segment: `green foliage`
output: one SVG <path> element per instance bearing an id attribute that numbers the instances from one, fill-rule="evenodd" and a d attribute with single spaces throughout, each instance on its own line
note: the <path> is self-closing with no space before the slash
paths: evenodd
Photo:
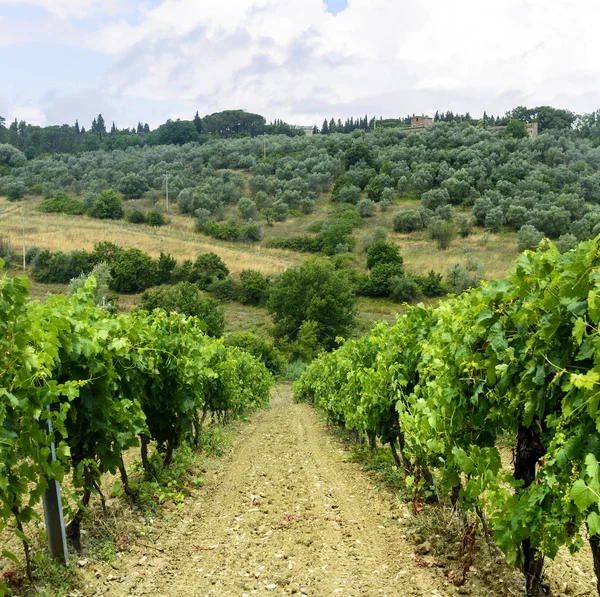
<path id="1" fill-rule="evenodd" d="M 93 201 L 88 213 L 92 217 L 100 219 L 122 219 L 124 212 L 122 201 L 120 194 L 110 189 L 106 189 L 99 194 Z"/>
<path id="2" fill-rule="evenodd" d="M 428 228 L 431 238 L 436 241 L 437 246 L 439 250 L 444 250 L 448 249 L 451 243 L 457 235 L 452 224 L 445 220 L 435 218 L 430 221 Z"/>
<path id="3" fill-rule="evenodd" d="M 124 176 L 119 180 L 118 187 L 119 192 L 123 195 L 125 199 L 132 199 L 141 198 L 144 193 L 149 188 L 145 180 L 139 174 L 131 173 Z"/>
<path id="4" fill-rule="evenodd" d="M 394 276 L 390 279 L 389 286 L 389 297 L 396 302 L 402 303 L 405 302 L 411 302 L 419 298 L 421 291 L 420 287 L 417 281 L 411 276 L 404 275 L 402 276 Z"/>
<path id="5" fill-rule="evenodd" d="M 142 224 L 146 223 L 146 217 L 143 212 L 138 209 L 131 209 L 127 214 L 126 219 L 131 223 L 138 224 Z"/>
<path id="6" fill-rule="evenodd" d="M 457 295 L 480 284 L 483 274 L 483 265 L 478 260 L 468 259 L 465 264 L 457 263 L 448 269 L 447 274 L 447 281 L 450 292 Z"/>
<path id="7" fill-rule="evenodd" d="M 583 544 L 582 532 L 587 524 L 591 534 L 600 532 L 600 420 L 597 407 L 600 364 L 596 348 L 600 318 L 600 280 L 596 265 L 600 256 L 600 237 L 562 255 L 549 243 L 544 251 L 523 253 L 509 277 L 469 291 L 429 311 L 421 307 L 411 308 L 390 327 L 381 323 L 363 339 L 348 341 L 334 353 L 321 355 L 293 386 L 296 399 L 314 402 L 326 411 L 329 419 L 356 431 L 372 433 L 397 446 L 398 460 L 413 495 L 454 496 L 460 509 L 484 517 L 495 541 L 510 563 L 527 571 L 527 589 L 530 594 L 541 593 L 541 555 L 554 558 L 562 545 L 576 552 Z M 513 465 L 501 461 L 498 445 L 500 437 L 516 445 Z M 413 474 L 417 471 L 427 471 L 428 481 Z"/>
<path id="8" fill-rule="evenodd" d="M 89 274 L 82 273 L 78 276 L 70 280 L 66 295 L 68 297 L 75 295 L 79 290 L 84 288 L 89 277 L 93 277 L 95 281 L 95 288 L 93 293 L 90 297 L 96 306 L 113 312 L 117 310 L 114 302 L 114 298 L 110 290 L 112 277 L 109 264 L 103 263 L 98 263 L 92 269 Z"/>
<path id="9" fill-rule="evenodd" d="M 235 222 L 231 221 L 218 222 L 211 220 L 204 223 L 198 223 L 197 229 L 204 234 L 222 240 L 236 242 L 257 242 L 262 239 L 263 233 L 261 226 L 257 224 L 240 225 Z"/>
<path id="10" fill-rule="evenodd" d="M 157 442 L 158 454 L 165 453 L 165 464 L 175 448 L 189 437 L 192 424 L 196 430 L 195 441 L 199 440 L 201 411 L 236 414 L 268 403 L 271 377 L 263 364 L 247 353 L 206 336 L 198 319 L 158 310 L 150 315 L 140 312 L 123 315 L 113 315 L 94 306 L 91 300 L 97 288 L 93 277 L 80 284 L 69 299 L 56 294 L 43 303 L 29 301 L 26 277 L 0 278 L 0 383 L 4 394 L 0 409 L 0 426 L 4 431 L 0 449 L 0 522 L 4 529 L 10 520 L 17 536 L 22 540 L 30 573 L 30 539 L 25 534 L 26 525 L 35 517 L 49 478 L 61 482 L 70 470 L 76 500 L 84 508 L 99 489 L 104 472 L 116 473 L 122 466 L 122 453 L 138 444 L 141 435 L 145 447 L 150 440 Z M 81 510 L 73 517 L 70 527 L 77 541 Z M 51 442 L 56 444 L 56 461 L 49 460 Z M 16 554 L 3 550 L 1 555 L 18 562 Z"/>
<path id="11" fill-rule="evenodd" d="M 377 297 L 384 297 L 389 295 L 390 291 L 390 286 L 392 278 L 403 275 L 401 264 L 397 262 L 382 262 L 373 265 L 365 285 L 362 291 L 366 296 Z"/>
<path id="12" fill-rule="evenodd" d="M 395 244 L 381 240 L 372 244 L 367 251 L 367 268 L 370 269 L 379 264 L 394 264 L 401 267 L 403 263 L 403 259 L 400 254 L 399 249 Z"/>
<path id="13" fill-rule="evenodd" d="M 206 289 L 214 279 L 223 279 L 229 275 L 229 271 L 227 267 L 220 257 L 214 253 L 205 253 L 199 255 L 193 265 L 189 281 L 197 283 L 200 289 Z"/>
<path id="14" fill-rule="evenodd" d="M 147 290 L 142 294 L 140 308 L 150 311 L 157 309 L 162 309 L 168 312 L 176 312 L 199 319 L 202 323 L 201 327 L 208 336 L 215 337 L 222 337 L 224 330 L 224 313 L 218 301 L 200 291 L 196 285 L 188 282 L 181 282 L 173 286 L 162 286 L 151 290 Z"/>
<path id="15" fill-rule="evenodd" d="M 140 292 L 154 285 L 157 280 L 157 265 L 149 256 L 138 249 L 133 248 L 122 250 L 119 254 L 112 268 L 113 281 L 112 286 L 115 291 L 126 294 Z"/>
<path id="16" fill-rule="evenodd" d="M 83 251 L 72 251 L 69 255 L 61 252 L 53 253 L 45 250 L 39 252 L 32 262 L 32 277 L 36 282 L 47 283 L 69 283 L 71 279 L 83 275 L 87 276 L 92 270 L 94 263 L 93 256 Z"/>
<path id="17" fill-rule="evenodd" d="M 281 373 L 283 368 L 286 364 L 286 360 L 284 356 L 272 343 L 265 339 L 250 332 L 240 331 L 227 334 L 224 339 L 225 346 L 235 346 L 250 354 L 262 362 L 271 373 L 272 375 L 277 376 Z"/>
<path id="18" fill-rule="evenodd" d="M 63 192 L 59 192 L 52 197 L 45 200 L 39 205 L 38 210 L 47 213 L 63 213 L 75 215 L 81 215 L 85 213 L 86 209 L 83 202 L 73 198 Z"/>
<path id="19" fill-rule="evenodd" d="M 519 251 L 530 250 L 535 250 L 544 237 L 543 233 L 537 230 L 534 225 L 526 224 L 520 228 L 518 235 L 518 243 Z"/>
<path id="20" fill-rule="evenodd" d="M 356 209 L 361 218 L 371 217 L 375 215 L 376 211 L 376 206 L 375 202 L 369 199 L 361 199 L 356 205 Z"/>
<path id="21" fill-rule="evenodd" d="M 337 337 L 348 334 L 354 323 L 354 310 L 355 296 L 348 277 L 343 270 L 336 270 L 330 259 L 324 258 L 310 258 L 298 267 L 289 268 L 281 276 L 278 282 L 273 285 L 267 306 L 275 324 L 275 336 L 279 338 L 287 337 L 291 342 L 297 339 L 300 328 L 305 321 L 312 320 L 318 325 L 317 338 L 319 345 L 328 348 L 335 346 Z"/>
<path id="22" fill-rule="evenodd" d="M 511 119 L 506 128 L 506 134 L 514 138 L 518 139 L 527 137 L 527 131 L 525 123 L 515 118 Z"/>
<path id="23" fill-rule="evenodd" d="M 251 270 L 241 270 L 239 277 L 242 289 L 240 300 L 243 304 L 264 305 L 268 299 L 271 283 L 270 279 L 257 271 Z"/>
<path id="24" fill-rule="evenodd" d="M 148 211 L 145 218 L 147 224 L 154 227 L 158 227 L 167 224 L 167 220 L 161 210 L 157 209 L 153 209 Z"/>
<path id="25" fill-rule="evenodd" d="M 395 214 L 393 220 L 393 227 L 395 232 L 407 233 L 423 229 L 423 223 L 419 213 L 413 210 L 403 210 Z"/>

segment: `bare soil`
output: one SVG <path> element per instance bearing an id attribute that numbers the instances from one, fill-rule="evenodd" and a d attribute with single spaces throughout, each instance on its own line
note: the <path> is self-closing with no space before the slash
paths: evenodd
<path id="1" fill-rule="evenodd" d="M 150 595 L 159 597 L 281 595 L 339 596 L 386 596 L 391 597 L 472 595 L 476 597 L 521 594 L 522 580 L 519 574 L 507 568 L 500 556 L 476 555 L 465 586 L 457 587 L 447 578 L 453 563 L 429 551 L 420 554 L 410 528 L 415 525 L 405 504 L 376 487 L 356 463 L 346 461 L 342 446 L 327 432 L 309 405 L 293 403 L 289 386 L 278 387 L 270 409 L 254 414 L 252 424 L 241 426 L 233 451 L 219 467 L 207 467 L 205 484 L 188 499 L 183 510 L 174 509 L 151 526 L 147 535 L 123 546 L 118 558 L 109 564 L 97 563 L 84 565 L 77 595 L 108 595 L 116 597 Z M 564 593 L 584 596 L 594 586 L 586 571 L 584 585 L 572 586 Z"/>

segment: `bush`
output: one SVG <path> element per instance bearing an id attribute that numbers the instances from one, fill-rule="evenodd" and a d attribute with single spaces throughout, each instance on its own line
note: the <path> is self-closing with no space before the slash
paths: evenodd
<path id="1" fill-rule="evenodd" d="M 462 238 L 466 238 L 472 234 L 472 228 L 471 223 L 469 218 L 463 214 L 459 214 L 455 219 L 455 223 L 458 229 L 459 233 Z"/>
<path id="2" fill-rule="evenodd" d="M 416 300 L 419 297 L 421 290 L 419 285 L 415 279 L 409 276 L 403 275 L 405 276 L 393 276 L 389 282 L 389 293 L 391 298 L 396 302 L 408 302 Z"/>
<path id="3" fill-rule="evenodd" d="M 173 280 L 177 264 L 176 260 L 169 254 L 161 252 L 157 264 L 157 275 L 156 280 L 158 284 L 170 284 Z"/>
<path id="4" fill-rule="evenodd" d="M 151 311 L 157 308 L 161 308 L 168 312 L 177 312 L 200 319 L 205 325 L 205 332 L 211 337 L 222 337 L 224 329 L 224 313 L 217 300 L 202 293 L 194 283 L 182 282 L 174 286 L 164 286 L 144 292 L 141 298 L 141 308 Z"/>
<path id="5" fill-rule="evenodd" d="M 216 296 L 220 301 L 240 301 L 242 296 L 243 291 L 241 283 L 231 275 L 230 275 L 222 279 L 213 279 L 211 283 L 207 286 L 206 290 Z"/>
<path id="6" fill-rule="evenodd" d="M 250 332 L 240 331 L 227 334 L 224 341 L 226 346 L 236 346 L 255 357 L 264 363 L 268 370 L 275 376 L 279 375 L 286 363 L 284 355 L 270 342 Z"/>
<path id="7" fill-rule="evenodd" d="M 138 224 L 142 224 L 146 223 L 146 218 L 141 210 L 133 209 L 128 212 L 126 219 L 131 223 Z"/>
<path id="8" fill-rule="evenodd" d="M 402 233 L 408 233 L 423 229 L 423 223 L 419 213 L 413 210 L 403 210 L 395 214 L 393 218 L 393 225 L 394 231 Z"/>
<path id="9" fill-rule="evenodd" d="M 518 245 L 519 251 L 530 250 L 536 250 L 539 244 L 544 237 L 543 233 L 537 230 L 533 225 L 525 224 L 520 229 L 518 233 Z"/>
<path id="10" fill-rule="evenodd" d="M 446 295 L 448 293 L 448 289 L 442 280 L 442 275 L 432 270 L 425 276 L 412 276 L 418 284 L 423 295 L 429 297 L 437 297 Z"/>
<path id="11" fill-rule="evenodd" d="M 99 307 L 111 312 L 116 312 L 115 298 L 110 289 L 112 278 L 109 265 L 105 263 L 100 263 L 95 265 L 89 274 L 83 273 L 71 280 L 65 296 L 72 296 L 81 288 L 83 288 L 89 276 L 93 276 L 96 281 L 96 286 L 93 297 L 94 303 Z"/>
<path id="12" fill-rule="evenodd" d="M 4 183 L 2 187 L 3 192 L 6 196 L 9 201 L 17 201 L 23 198 L 26 194 L 27 188 L 23 182 L 19 180 L 15 180 L 13 181 L 9 181 Z"/>
<path id="13" fill-rule="evenodd" d="M 122 219 L 124 212 L 122 201 L 120 194 L 110 189 L 106 189 L 99 194 L 93 201 L 88 214 L 92 217 L 100 219 Z"/>
<path id="14" fill-rule="evenodd" d="M 86 209 L 83 202 L 73 198 L 62 192 L 60 192 L 52 197 L 43 201 L 38 208 L 39 211 L 46 213 L 62 213 L 74 215 L 81 215 L 85 213 Z"/>
<path id="15" fill-rule="evenodd" d="M 456 235 L 453 225 L 445 220 L 433 219 L 430 222 L 428 227 L 431 238 L 436 241 L 437 246 L 439 250 L 447 250 Z"/>
<path id="16" fill-rule="evenodd" d="M 32 277 L 36 282 L 45 283 L 69 283 L 71 279 L 83 274 L 88 275 L 92 269 L 94 264 L 93 255 L 81 250 L 75 250 L 68 254 L 60 252 L 52 253 L 49 251 L 45 250 L 39 252 L 32 262 Z"/>
<path id="17" fill-rule="evenodd" d="M 219 256 L 212 252 L 199 255 L 194 263 L 190 278 L 190 282 L 196 282 L 201 289 L 206 289 L 211 282 L 215 279 L 223 279 L 227 277 L 230 272 L 225 264 Z"/>
<path id="18" fill-rule="evenodd" d="M 127 199 L 141 198 L 146 190 L 147 191 L 149 187 L 145 180 L 139 175 L 135 173 L 131 173 L 122 177 L 119 182 L 118 188 L 121 194 Z"/>
<path id="19" fill-rule="evenodd" d="M 361 240 L 363 251 L 367 252 L 372 245 L 379 241 L 385 241 L 387 237 L 387 232 L 382 228 L 375 228 L 372 233 L 366 234 L 363 236 Z"/>
<path id="20" fill-rule="evenodd" d="M 574 235 L 570 234 L 564 234 L 556 241 L 556 245 L 560 253 L 565 253 L 577 247 L 579 241 Z"/>
<path id="21" fill-rule="evenodd" d="M 167 222 L 162 212 L 158 209 L 151 209 L 146 215 L 146 221 L 149 226 L 157 227 L 165 225 Z"/>
<path id="22" fill-rule="evenodd" d="M 255 219 L 257 214 L 257 208 L 255 202 L 251 199 L 247 197 L 243 197 L 239 200 L 237 205 L 241 215 L 246 220 Z"/>
<path id="23" fill-rule="evenodd" d="M 449 289 L 454 294 L 459 294 L 468 289 L 479 285 L 483 275 L 483 265 L 478 260 L 469 259 L 465 264 L 457 263 L 449 269 L 447 273 Z"/>
<path id="24" fill-rule="evenodd" d="M 297 339 L 301 325 L 306 321 L 311 320 L 316 322 L 318 344 L 326 348 L 331 348 L 336 345 L 336 337 L 346 335 L 354 325 L 354 313 L 355 295 L 346 273 L 342 270 L 336 270 L 331 260 L 324 258 L 309 258 L 301 266 L 290 268 L 283 273 L 277 283 L 273 285 L 268 303 L 268 310 L 272 314 L 275 325 L 275 336 L 281 338 L 286 337 L 292 341 Z"/>
<path id="25" fill-rule="evenodd" d="M 377 297 L 384 297 L 389 295 L 390 291 L 390 282 L 393 277 L 403 275 L 401 266 L 396 263 L 381 263 L 374 266 L 371 271 L 364 288 L 363 292 L 366 296 Z"/>
<path id="26" fill-rule="evenodd" d="M 204 234 L 222 240 L 236 242 L 256 242 L 262 240 L 263 232 L 261 226 L 257 224 L 250 224 L 243 226 L 231 221 L 222 222 L 208 221 L 203 224 L 197 219 L 197 229 Z"/>
<path id="27" fill-rule="evenodd" d="M 297 360 L 290 363 L 284 366 L 282 373 L 282 378 L 287 381 L 292 382 L 298 380 L 307 368 L 308 364 L 302 361 Z"/>
<path id="28" fill-rule="evenodd" d="M 32 245 L 26 252 L 26 262 L 27 264 L 31 264 L 39 254 L 41 252 L 41 248 L 38 246 Z"/>
<path id="29" fill-rule="evenodd" d="M 242 289 L 240 301 L 245 304 L 252 304 L 256 305 L 265 304 L 268 298 L 271 283 L 269 278 L 257 271 L 251 270 L 241 270 L 239 277 Z"/>
<path id="30" fill-rule="evenodd" d="M 316 253 L 321 251 L 322 244 L 319 238 L 315 236 L 310 236 L 305 235 L 301 236 L 295 236 L 288 238 L 275 238 L 268 241 L 267 246 L 269 248 L 274 248 L 283 249 L 301 252 Z"/>
<path id="31" fill-rule="evenodd" d="M 362 218 L 369 217 L 373 217 L 376 212 L 376 205 L 374 201 L 367 199 L 362 199 L 357 203 L 356 208 L 357 212 Z"/>
<path id="32" fill-rule="evenodd" d="M 497 231 L 505 222 L 505 217 L 503 212 L 500 207 L 493 207 L 487 214 L 485 218 L 485 226 L 493 231 Z"/>
<path id="33" fill-rule="evenodd" d="M 421 199 L 421 203 L 424 208 L 434 211 L 439 207 L 448 204 L 450 201 L 450 197 L 448 191 L 445 189 L 432 189 L 422 194 Z"/>
<path id="34" fill-rule="evenodd" d="M 132 248 L 121 251 L 112 269 L 113 279 L 112 288 L 119 293 L 134 293 L 143 291 L 152 286 L 156 283 L 157 273 L 157 265 L 149 256 L 138 249 Z"/>
<path id="35" fill-rule="evenodd" d="M 339 193 L 336 199 L 341 202 L 354 205 L 358 204 L 360 200 L 361 194 L 360 188 L 351 184 L 350 184 L 339 189 Z"/>
<path id="36" fill-rule="evenodd" d="M 30 195 L 41 196 L 44 192 L 44 185 L 39 183 L 30 186 L 28 191 Z"/>
<path id="37" fill-rule="evenodd" d="M 399 252 L 399 248 L 393 243 L 384 241 L 377 241 L 367 250 L 367 269 L 371 270 L 375 266 L 379 264 L 394 264 L 400 267 L 403 263 L 403 259 Z"/>

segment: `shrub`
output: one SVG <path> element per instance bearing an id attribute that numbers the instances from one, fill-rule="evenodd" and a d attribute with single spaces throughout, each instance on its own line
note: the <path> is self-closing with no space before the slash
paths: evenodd
<path id="1" fill-rule="evenodd" d="M 360 202 L 361 192 L 359 187 L 350 184 L 339 189 L 339 193 L 337 199 L 342 203 L 346 203 L 350 204 L 355 205 Z"/>
<path id="2" fill-rule="evenodd" d="M 445 189 L 432 189 L 422 194 L 421 198 L 421 202 L 422 206 L 430 210 L 435 211 L 439 207 L 448 204 L 450 201 L 450 197 L 448 191 Z"/>
<path id="3" fill-rule="evenodd" d="M 237 332 L 226 334 L 224 341 L 226 346 L 237 346 L 263 362 L 269 371 L 276 376 L 280 374 L 286 363 L 285 357 L 272 343 L 267 340 L 262 338 L 251 332 L 241 331 Z"/>
<path id="4" fill-rule="evenodd" d="M 328 349 L 336 345 L 336 337 L 346 335 L 354 325 L 354 310 L 355 296 L 348 277 L 343 270 L 336 270 L 331 260 L 324 258 L 309 258 L 301 266 L 290 268 L 283 273 L 277 283 L 273 285 L 268 303 L 268 310 L 272 314 L 275 325 L 275 336 L 281 338 L 286 337 L 292 341 L 296 339 L 302 323 L 308 320 L 315 321 L 318 326 L 317 337 L 320 345 Z"/>
<path id="5" fill-rule="evenodd" d="M 367 267 L 370 271 L 375 266 L 379 264 L 394 264 L 400 267 L 403 263 L 403 259 L 400 254 L 399 249 L 395 244 L 384 241 L 377 241 L 367 250 Z"/>
<path id="6" fill-rule="evenodd" d="M 63 192 L 59 192 L 54 196 L 43 201 L 38 208 L 39 211 L 46 213 L 62 213 L 74 215 L 81 215 L 85 213 L 86 209 L 83 202 L 73 198 Z"/>
<path id="7" fill-rule="evenodd" d="M 308 364 L 302 361 L 297 360 L 289 363 L 284 366 L 282 373 L 282 378 L 287 381 L 292 382 L 298 380 L 307 368 Z"/>
<path id="8" fill-rule="evenodd" d="M 451 223 L 444 220 L 432 219 L 430 222 L 428 227 L 431 238 L 436 241 L 437 246 L 439 250 L 447 250 L 456 235 L 454 228 Z"/>
<path id="9" fill-rule="evenodd" d="M 579 241 L 574 235 L 570 234 L 565 234 L 560 236 L 560 238 L 556 241 L 556 245 L 560 253 L 565 253 L 577 247 Z"/>
<path id="10" fill-rule="evenodd" d="M 149 226 L 157 227 L 165 225 L 167 222 L 162 212 L 158 209 L 151 209 L 146 215 L 146 221 Z"/>
<path id="11" fill-rule="evenodd" d="M 156 283 L 157 271 L 157 265 L 149 256 L 138 249 L 132 248 L 121 251 L 112 269 L 113 279 L 112 284 L 112 288 L 119 293 L 134 293 L 143 291 L 152 286 Z"/>
<path id="12" fill-rule="evenodd" d="M 221 337 L 224 330 L 224 313 L 217 300 L 202 293 L 194 283 L 182 282 L 174 286 L 164 286 L 144 292 L 141 298 L 141 308 L 151 311 L 157 308 L 170 312 L 177 312 L 200 319 L 205 325 L 205 332 L 211 337 Z"/>
<path id="13" fill-rule="evenodd" d="M 379 241 L 385 241 L 387 237 L 387 233 L 384 228 L 379 228 L 374 229 L 372 233 L 366 234 L 363 236 L 361 240 L 363 251 L 367 252 L 372 245 Z"/>
<path id="14" fill-rule="evenodd" d="M 157 263 L 157 276 L 156 280 L 158 284 L 170 284 L 173 280 L 175 270 L 177 266 L 176 260 L 169 254 L 161 252 Z"/>
<path id="15" fill-rule="evenodd" d="M 267 246 L 269 248 L 277 248 L 301 252 L 316 253 L 321 251 L 322 244 L 319 238 L 315 236 L 310 236 L 304 235 L 302 236 L 295 236 L 288 238 L 275 238 L 268 241 Z"/>
<path id="16" fill-rule="evenodd" d="M 38 246 L 32 245 L 26 252 L 26 262 L 27 264 L 31 264 L 41 251 L 40 247 Z"/>
<path id="17" fill-rule="evenodd" d="M 533 225 L 525 224 L 520 229 L 518 233 L 518 245 L 519 251 L 530 250 L 536 250 L 539 244 L 544 237 L 543 233 L 537 230 Z"/>
<path id="18" fill-rule="evenodd" d="M 449 288 L 452 293 L 459 294 L 468 289 L 479 285 L 483 275 L 483 265 L 478 260 L 469 259 L 465 264 L 457 263 L 448 270 L 447 275 Z"/>
<path id="19" fill-rule="evenodd" d="M 466 238 L 472 234 L 472 228 L 470 220 L 467 216 L 463 214 L 459 214 L 455 219 L 455 223 L 462 238 Z"/>
<path id="20" fill-rule="evenodd" d="M 357 203 L 356 208 L 358 213 L 362 218 L 375 216 L 376 211 L 376 205 L 374 201 L 367 199 L 362 199 Z"/>
<path id="21" fill-rule="evenodd" d="M 423 229 L 423 223 L 419 213 L 413 210 L 403 210 L 395 214 L 393 218 L 393 227 L 395 232 L 407 233 Z"/>
<path id="22" fill-rule="evenodd" d="M 403 276 L 402 267 L 396 263 L 381 263 L 374 266 L 371 271 L 364 288 L 363 293 L 368 296 L 375 297 L 384 297 L 389 295 L 390 291 L 390 281 L 395 276 Z"/>
<path id="23" fill-rule="evenodd" d="M 190 278 L 190 282 L 196 282 L 201 289 L 206 289 L 211 282 L 215 279 L 223 279 L 228 276 L 230 272 L 225 264 L 219 256 L 212 252 L 199 255 L 194 263 Z"/>
<path id="24" fill-rule="evenodd" d="M 138 209 L 134 208 L 128 212 L 126 219 L 131 223 L 138 224 L 142 224 L 146 223 L 146 218 L 144 214 Z"/>
<path id="25" fill-rule="evenodd" d="M 45 283 L 60 283 L 67 284 L 71 279 L 83 274 L 89 274 L 94 264 L 93 255 L 81 250 L 75 250 L 68 254 L 60 252 L 52 253 L 49 251 L 45 250 L 39 252 L 32 262 L 32 277 L 36 282 Z"/>
<path id="26" fill-rule="evenodd" d="M 65 296 L 71 296 L 76 293 L 79 289 L 84 287 L 85 283 L 90 276 L 94 277 L 96 281 L 96 288 L 94 292 L 93 299 L 96 306 L 100 307 L 110 312 L 116 312 L 115 296 L 110 290 L 110 286 L 112 279 L 109 265 L 105 263 L 100 263 L 95 265 L 89 273 L 83 273 L 76 277 L 71 279 Z"/>
<path id="27" fill-rule="evenodd" d="M 4 183 L 2 187 L 3 192 L 6 196 L 9 201 L 16 201 L 22 199 L 26 194 L 27 188 L 23 182 L 19 180 L 15 180 L 13 181 L 9 181 Z"/>
<path id="28" fill-rule="evenodd" d="M 127 199 L 141 198 L 146 190 L 147 191 L 149 187 L 145 180 L 139 175 L 135 173 L 130 173 L 121 178 L 118 185 L 118 189 L 123 196 Z"/>
<path id="29" fill-rule="evenodd" d="M 242 197 L 238 202 L 237 206 L 243 218 L 247 220 L 255 219 L 257 214 L 257 208 L 255 202 L 251 199 L 247 197 Z"/>
<path id="30" fill-rule="evenodd" d="M 30 195 L 41 196 L 44 192 L 44 185 L 39 183 L 30 186 L 28 191 Z"/>
<path id="31" fill-rule="evenodd" d="M 222 222 L 210 221 L 203 224 L 197 219 L 197 229 L 204 234 L 222 240 L 236 242 L 256 242 L 262 240 L 263 232 L 261 226 L 257 224 L 250 224 L 243 226 L 231 221 Z"/>
<path id="32" fill-rule="evenodd" d="M 211 283 L 207 286 L 206 290 L 216 296 L 220 301 L 240 301 L 242 296 L 243 289 L 241 283 L 231 275 L 229 275 L 222 279 L 213 279 Z"/>
<path id="33" fill-rule="evenodd" d="M 94 200 L 90 207 L 89 214 L 92 217 L 100 219 L 120 219 L 123 217 L 124 213 L 121 196 L 116 192 L 110 189 L 106 189 L 99 194 Z"/>
<path id="34" fill-rule="evenodd" d="M 485 226 L 491 230 L 496 231 L 505 223 L 505 219 L 503 211 L 500 207 L 493 207 L 487 214 L 485 218 Z"/>
<path id="35" fill-rule="evenodd" d="M 410 276 L 403 275 L 405 276 L 393 276 L 389 282 L 389 293 L 391 298 L 396 302 L 408 302 L 416 300 L 419 296 L 421 291 L 420 287 L 416 280 Z"/>
<path id="36" fill-rule="evenodd" d="M 448 289 L 442 280 L 442 275 L 432 270 L 425 276 L 412 276 L 418 284 L 423 295 L 429 297 L 437 297 L 446 295 L 448 293 Z"/>
<path id="37" fill-rule="evenodd" d="M 251 270 L 241 270 L 239 277 L 242 288 L 242 293 L 239 301 L 245 304 L 252 304 L 257 305 L 266 303 L 269 295 L 269 290 L 271 283 L 269 278 L 257 271 Z"/>
<path id="38" fill-rule="evenodd" d="M 98 263 L 105 262 L 112 266 L 116 263 L 123 250 L 122 248 L 109 241 L 102 241 L 95 245 L 92 252 L 92 259 L 94 264 Z"/>

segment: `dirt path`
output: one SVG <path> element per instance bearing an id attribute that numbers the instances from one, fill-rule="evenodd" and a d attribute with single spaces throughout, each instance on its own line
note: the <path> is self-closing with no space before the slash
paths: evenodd
<path id="1" fill-rule="evenodd" d="M 388 527 L 378 513 L 382 506 L 381 499 L 355 465 L 343 462 L 339 448 L 334 445 L 308 405 L 293 404 L 289 390 L 281 387 L 269 410 L 255 414 L 252 425 L 242 428 L 233 454 L 220 477 L 208 482 L 194 502 L 160 539 L 159 548 L 128 554 L 118 564 L 118 577 L 114 573 L 94 587 L 89 584 L 85 594 L 148 595 L 170 597 L 271 594 L 277 595 L 344 596 L 397 596 L 445 594 L 434 587 L 442 585 L 439 578 L 432 584 L 434 571 L 415 570 L 410 549 L 400 537 L 398 528 Z"/>

